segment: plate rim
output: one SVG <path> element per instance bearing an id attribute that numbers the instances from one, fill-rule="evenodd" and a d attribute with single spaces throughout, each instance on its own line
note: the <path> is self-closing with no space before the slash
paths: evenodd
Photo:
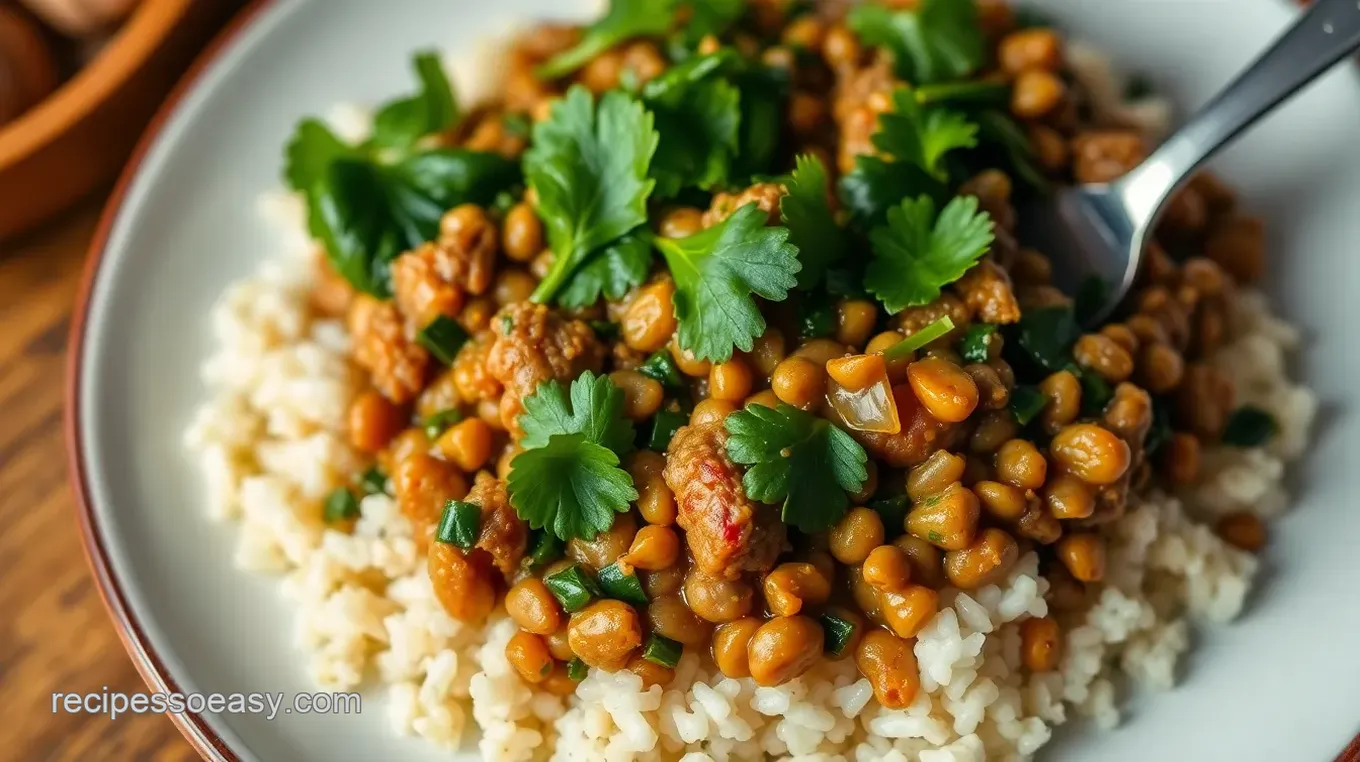
<path id="1" fill-rule="evenodd" d="M 123 210 L 125 198 L 142 168 L 142 164 L 183 101 L 200 83 L 204 75 L 277 0 L 249 0 L 208 43 L 173 87 L 138 140 L 102 210 L 87 251 L 67 338 L 68 355 L 63 392 L 65 407 L 63 425 L 68 475 L 83 554 L 102 602 L 124 648 L 146 686 L 156 692 L 180 693 L 184 692 L 148 638 L 112 568 L 91 495 L 82 446 L 83 437 L 80 407 L 80 383 L 84 367 L 85 338 L 89 308 L 115 223 Z M 215 762 L 241 762 L 241 758 L 199 712 L 165 713 L 201 758 Z"/>

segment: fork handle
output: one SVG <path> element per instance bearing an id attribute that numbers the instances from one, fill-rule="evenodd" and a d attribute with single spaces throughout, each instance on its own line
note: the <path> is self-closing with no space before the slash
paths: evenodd
<path id="1" fill-rule="evenodd" d="M 1360 46 L 1360 3 L 1356 0 L 1315 0 L 1285 33 L 1228 86 L 1190 118 L 1142 164 L 1116 183 L 1129 213 L 1136 222 L 1150 223 L 1166 199 L 1202 164 L 1246 128 Z"/>

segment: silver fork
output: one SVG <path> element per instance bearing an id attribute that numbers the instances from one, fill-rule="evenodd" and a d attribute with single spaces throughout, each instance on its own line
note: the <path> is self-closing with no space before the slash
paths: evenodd
<path id="1" fill-rule="evenodd" d="M 1019 210 L 1021 240 L 1051 257 L 1056 285 L 1072 295 L 1094 276 L 1104 283 L 1103 302 L 1090 319 L 1095 322 L 1109 315 L 1132 286 L 1147 240 L 1166 201 L 1205 161 L 1261 117 L 1360 47 L 1360 0 L 1316 0 L 1272 46 L 1137 167 L 1112 183 L 1066 187 Z"/>

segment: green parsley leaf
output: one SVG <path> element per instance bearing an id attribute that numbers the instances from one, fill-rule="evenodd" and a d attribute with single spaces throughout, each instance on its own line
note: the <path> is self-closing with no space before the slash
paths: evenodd
<path id="1" fill-rule="evenodd" d="M 796 167 L 787 186 L 788 193 L 780 200 L 781 218 L 790 231 L 789 242 L 797 247 L 802 268 L 798 275 L 798 288 L 811 289 L 820 281 L 828 268 L 844 254 L 848 245 L 843 229 L 837 224 L 829 204 L 828 193 L 828 174 L 820 159 L 813 155 L 799 155 L 796 160 Z"/>
<path id="2" fill-rule="evenodd" d="M 524 175 L 540 198 L 537 210 L 544 223 L 555 258 L 553 265 L 531 297 L 538 303 L 551 301 L 591 253 L 613 242 L 647 221 L 647 201 L 654 185 L 647 172 L 658 142 L 651 115 L 642 105 L 620 90 L 604 94 L 597 106 L 587 89 L 576 85 L 552 108 L 549 118 L 535 125 L 533 145 L 524 156 Z"/>
<path id="3" fill-rule="evenodd" d="M 1017 344 L 1037 365 L 1051 373 L 1066 368 L 1070 361 L 1070 351 L 1081 334 L 1071 306 L 1055 305 L 1025 311 L 1015 329 L 1018 335 Z"/>
<path id="4" fill-rule="evenodd" d="M 570 49 L 557 55 L 536 70 L 536 75 L 543 79 L 555 79 L 571 73 L 615 45 L 628 39 L 665 34 L 672 25 L 678 4 L 675 0 L 611 0 L 609 9 L 605 15 L 587 29 L 579 42 Z"/>
<path id="5" fill-rule="evenodd" d="M 922 0 L 914 10 L 895 10 L 873 3 L 862 3 L 853 8 L 847 18 L 848 25 L 868 44 L 888 49 L 893 54 L 896 73 L 904 80 L 919 84 L 961 79 L 982 67 L 986 60 L 985 40 L 978 22 L 976 6 L 972 0 Z"/>
<path id="6" fill-rule="evenodd" d="M 552 380 L 540 384 L 535 393 L 523 399 L 524 411 L 517 420 L 524 432 L 519 445 L 527 450 L 546 446 L 553 435 L 581 433 L 590 442 L 599 444 L 621 455 L 631 451 L 634 437 L 632 425 L 624 415 L 624 394 L 606 374 L 598 376 L 588 371 L 571 383 L 570 398 L 560 382 Z"/>
<path id="7" fill-rule="evenodd" d="M 925 195 L 914 200 L 908 199 L 888 211 L 887 226 L 876 228 L 869 235 L 875 256 L 866 270 L 866 288 L 879 298 L 890 313 L 896 313 L 907 307 L 927 304 L 939 297 L 942 287 L 960 278 L 988 249 L 993 239 L 992 222 L 986 213 L 978 210 L 977 198 L 956 196 L 937 216 L 935 202 Z"/>
<path id="8" fill-rule="evenodd" d="M 494 154 L 455 149 L 437 149 L 413 154 L 390 166 L 358 156 L 336 157 L 307 191 L 309 229 L 313 236 L 323 242 L 331 266 L 358 289 L 382 298 L 389 295 L 388 270 L 390 262 L 402 253 L 436 237 L 443 212 L 462 203 L 489 203 L 500 190 L 518 181 L 518 170 L 514 163 Z M 296 166 L 300 178 L 316 168 Z"/>
<path id="9" fill-rule="evenodd" d="M 692 58 L 674 67 L 643 88 L 643 99 L 655 118 L 659 141 L 651 166 L 651 175 L 656 181 L 655 195 L 659 198 L 672 198 L 684 189 L 694 187 L 711 190 L 727 183 L 731 162 L 737 150 L 741 115 L 741 93 L 725 79 L 713 75 L 734 61 L 733 51 L 720 51 L 711 55 Z"/>
<path id="10" fill-rule="evenodd" d="M 945 196 L 945 187 L 919 166 L 905 162 L 896 162 L 870 155 L 857 156 L 855 169 L 841 177 L 838 190 L 842 202 L 859 225 L 866 227 L 882 223 L 889 209 L 906 198 L 924 195 L 939 199 Z"/>
<path id="11" fill-rule="evenodd" d="M 804 532 L 815 532 L 832 526 L 844 513 L 850 502 L 848 493 L 859 492 L 867 478 L 867 453 L 850 435 L 825 419 L 807 413 L 781 402 L 776 409 L 753 405 L 729 415 L 724 424 L 729 434 L 727 453 L 734 462 L 750 466 L 743 478 L 743 490 L 750 499 L 768 503 L 783 501 L 782 521 Z"/>
<path id="12" fill-rule="evenodd" d="M 709 35 L 720 36 L 736 23 L 745 13 L 747 5 L 746 0 L 689 0 L 685 4 L 691 8 L 691 17 L 684 26 L 684 38 L 688 45 L 694 46 L 705 37 Z"/>
<path id="13" fill-rule="evenodd" d="M 1279 426 L 1275 419 L 1269 412 L 1251 405 L 1243 405 L 1234 411 L 1226 424 L 1221 437 L 1223 444 L 1238 447 L 1257 447 L 1263 445 L 1278 432 Z"/>
<path id="14" fill-rule="evenodd" d="M 558 298 L 558 303 L 567 308 L 578 308 L 592 305 L 603 295 L 614 301 L 621 300 L 631 288 L 641 285 L 646 279 L 651 263 L 651 243 L 647 237 L 629 234 L 593 253 L 572 276 Z"/>
<path id="15" fill-rule="evenodd" d="M 532 529 L 548 529 L 561 539 L 592 538 L 612 525 L 616 513 L 626 512 L 637 495 L 628 472 L 621 468 L 619 457 L 632 449 L 634 437 L 632 425 L 623 415 L 623 393 L 609 378 L 586 372 L 571 384 L 570 401 L 561 383 L 553 380 L 540 385 L 534 394 L 524 398 L 525 411 L 518 420 L 525 433 L 519 444 L 526 450 L 515 457 L 507 483 L 511 504 Z"/>
<path id="16" fill-rule="evenodd" d="M 746 70 L 733 75 L 732 79 L 741 93 L 740 103 L 741 109 L 738 150 L 734 159 L 731 175 L 734 184 L 757 175 L 771 175 L 784 132 L 785 105 L 792 87 L 788 71 L 780 68 L 754 65 Z"/>
<path id="17" fill-rule="evenodd" d="M 437 55 L 427 50 L 414 54 L 413 65 L 421 88 L 412 96 L 392 101 L 380 108 L 374 117 L 371 144 L 379 148 L 408 148 L 423 136 L 447 129 L 455 124 L 459 117 L 459 106 Z"/>
<path id="18" fill-rule="evenodd" d="M 783 227 L 765 227 L 766 213 L 753 203 L 743 206 L 723 222 L 683 239 L 656 238 L 655 245 L 665 258 L 675 282 L 674 312 L 679 324 L 679 345 L 700 358 L 721 362 L 730 359 L 734 347 L 749 352 L 755 338 L 763 333 L 767 325 L 751 294 L 781 302 L 796 283 L 795 274 L 800 270 L 796 248 L 788 243 L 789 231 Z"/>
<path id="19" fill-rule="evenodd" d="M 307 118 L 299 122 L 285 147 L 284 180 L 291 189 L 305 193 L 318 183 L 326 179 L 331 165 L 339 159 L 355 157 L 360 155 L 358 151 L 338 138 L 321 121 L 311 118 Z"/>

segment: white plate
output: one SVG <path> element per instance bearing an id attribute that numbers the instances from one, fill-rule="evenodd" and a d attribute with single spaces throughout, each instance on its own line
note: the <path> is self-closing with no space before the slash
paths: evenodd
<path id="1" fill-rule="evenodd" d="M 434 45 L 471 50 L 476 40 L 526 18 L 583 11 L 589 0 L 499 0 L 493 4 L 459 0 L 309 0 L 261 7 L 216 53 L 166 119 L 111 206 L 106 234 L 97 242 L 72 371 L 73 452 L 94 564 L 143 672 L 156 684 L 203 692 L 312 691 L 292 642 L 291 618 L 273 580 L 239 574 L 231 568 L 232 530 L 210 524 L 201 507 L 202 484 L 179 443 L 192 410 L 205 394 L 196 371 L 209 350 L 208 308 L 229 282 L 249 274 L 274 247 L 254 212 L 254 197 L 278 182 L 281 148 L 295 121 L 340 101 L 375 101 L 407 87 L 409 51 Z M 1334 72 L 1221 158 L 1218 168 L 1268 220 L 1273 252 L 1271 289 L 1311 339 L 1300 369 L 1326 405 L 1315 450 L 1297 470 L 1297 509 L 1274 528 L 1263 589 L 1238 625 L 1206 633 L 1191 654 L 1185 682 L 1173 692 L 1137 703 L 1123 727 L 1111 734 L 1064 732 L 1048 756 L 1131 760 L 1322 760 L 1332 758 L 1360 727 L 1360 597 L 1355 537 L 1360 537 L 1360 422 L 1353 413 L 1360 368 L 1354 325 L 1360 282 L 1360 154 L 1355 149 L 1360 116 L 1360 84 L 1353 66 Z M 1291 11 L 1276 0 L 1042 0 L 1071 31 L 1106 48 L 1126 67 L 1147 73 L 1182 105 L 1200 104 L 1287 23 Z M 371 697 L 358 717 L 206 716 L 182 720 L 200 749 L 225 758 L 291 760 L 450 759 L 431 745 L 392 737 L 379 699 Z"/>

